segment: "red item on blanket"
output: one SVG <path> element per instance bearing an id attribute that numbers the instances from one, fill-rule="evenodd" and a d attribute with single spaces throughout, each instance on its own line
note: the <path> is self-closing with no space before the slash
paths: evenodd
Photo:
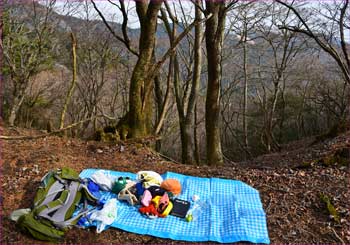
<path id="1" fill-rule="evenodd" d="M 151 218 L 153 215 L 153 217 L 156 216 L 161 217 L 161 216 L 158 212 L 156 208 L 154 203 L 150 203 L 149 206 L 146 206 L 139 208 L 140 213 L 144 214 Z"/>

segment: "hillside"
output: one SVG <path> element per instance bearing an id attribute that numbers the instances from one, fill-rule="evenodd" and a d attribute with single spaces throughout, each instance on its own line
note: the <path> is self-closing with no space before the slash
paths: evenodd
<path id="1" fill-rule="evenodd" d="M 250 162 L 230 164 L 220 167 L 197 166 L 181 165 L 166 161 L 145 145 L 140 143 L 110 144 L 54 136 L 33 140 L 1 141 L 1 162 L 2 170 L 1 187 L 2 192 L 1 201 L 2 211 L 1 216 L 3 232 L 1 238 L 1 244 L 17 243 L 26 244 L 39 242 L 19 232 L 13 223 L 7 217 L 14 209 L 30 207 L 34 192 L 41 178 L 48 170 L 59 167 L 68 166 L 78 171 L 87 168 L 97 168 L 136 172 L 140 170 L 153 170 L 161 173 L 172 171 L 194 176 L 227 178 L 241 180 L 259 190 L 266 213 L 270 238 L 272 243 L 350 243 L 349 174 L 349 165 L 330 164 L 329 167 L 314 160 L 324 159 L 341 150 L 345 152 L 350 148 L 350 131 L 335 138 L 315 144 L 311 147 L 305 147 L 309 142 L 297 142 L 288 146 L 289 151 L 262 156 Z M 94 244 L 111 243 L 115 244 L 136 243 L 142 244 L 153 243 L 184 244 L 181 242 L 134 234 L 115 229 L 110 229 L 98 235 L 94 229 L 88 230 L 81 230 L 74 228 L 67 233 L 64 243 L 75 244 L 82 243 Z M 319 197 L 320 193 L 328 195 L 331 199 L 340 216 L 339 224 L 331 219 L 324 204 Z M 41 132 L 18 128 L 11 128 L 2 127 L 0 135 L 33 135 Z M 315 161 L 316 165 L 300 167 L 301 161 Z"/>
<path id="2" fill-rule="evenodd" d="M 63 36 L 72 32 L 76 34 L 81 33 L 86 34 L 84 29 L 87 24 L 90 28 L 89 31 L 92 36 L 99 36 L 103 33 L 109 33 L 108 29 L 101 19 L 96 19 L 94 18 L 87 20 L 70 15 L 63 15 L 53 9 L 51 15 L 48 17 L 56 32 Z M 10 2 L 4 7 L 10 9 L 12 18 L 23 21 L 29 29 L 33 29 L 33 20 L 35 15 L 41 16 L 39 18 L 44 18 L 46 11 L 44 6 L 38 3 L 35 3 L 36 9 L 36 13 L 33 12 L 33 4 L 30 2 L 15 2 Z M 156 48 L 156 55 L 159 56 L 163 54 L 169 47 L 169 37 L 164 23 L 159 23 L 157 29 L 156 36 L 158 45 Z M 248 55 L 249 64 L 257 64 L 257 60 L 256 58 L 263 42 L 257 33 L 251 33 L 251 39 L 255 39 L 251 44 L 251 50 Z M 226 46 L 229 51 L 239 43 L 239 38 L 236 33 L 232 32 L 233 33 L 227 33 L 224 41 Z M 140 34 L 140 28 L 131 28 L 127 27 L 126 29 L 131 42 L 137 48 Z M 122 26 L 119 22 L 107 21 L 109 25 L 117 35 L 122 36 Z M 176 27 L 177 36 L 184 31 L 185 24 L 180 21 Z M 181 40 L 180 45 L 186 51 L 189 47 L 186 40 Z M 328 62 L 331 58 L 322 52 L 318 55 L 322 55 L 323 62 Z M 309 41 L 308 45 L 310 50 L 311 50 L 318 46 L 312 41 Z M 276 40 L 283 38 L 279 33 L 271 32 Z M 118 46 L 123 45 L 111 35 L 111 38 L 115 41 L 112 46 Z M 301 43 L 305 41 L 303 36 L 298 36 L 297 43 Z M 272 55 L 272 48 L 267 48 L 269 55 Z M 309 51 L 304 50 L 305 54 L 308 55 L 314 53 Z M 194 30 L 191 30 L 192 35 L 194 35 Z"/>

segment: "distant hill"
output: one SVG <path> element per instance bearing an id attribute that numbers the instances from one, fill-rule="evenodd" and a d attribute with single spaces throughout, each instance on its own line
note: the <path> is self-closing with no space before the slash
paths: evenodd
<path id="1" fill-rule="evenodd" d="M 57 32 L 64 37 L 64 34 L 72 31 L 75 33 L 81 32 L 86 22 L 82 19 L 73 16 L 57 14 L 59 13 L 54 12 L 49 16 L 51 23 L 56 23 Z M 11 15 L 17 19 L 25 22 L 28 27 L 33 27 L 33 3 L 25 1 L 24 2 L 18 1 L 12 1 L 4 7 L 11 9 Z M 169 39 L 164 24 L 159 24 L 157 28 L 157 46 L 156 53 L 158 57 L 167 50 L 169 46 Z M 258 61 L 257 57 L 263 47 L 259 46 L 263 43 L 263 39 L 254 39 L 254 42 L 250 44 L 248 62 L 253 65 L 256 65 Z M 90 31 L 92 36 L 99 38 L 102 34 L 109 33 L 109 31 L 101 20 L 90 20 Z M 140 29 L 136 29 L 128 28 L 127 31 L 134 46 L 137 48 Z M 225 41 L 226 46 L 234 48 L 239 43 L 239 38 L 234 34 L 229 34 Z M 307 43 L 309 47 L 301 52 L 305 55 L 313 55 L 315 49 L 318 49 L 318 45 L 311 41 Z M 329 55 L 321 51 L 318 56 L 322 63 L 326 64 L 333 61 Z M 264 55 L 262 58 L 262 62 L 271 58 L 272 56 L 272 49 L 265 46 L 263 51 Z M 45 7 L 35 2 L 35 13 L 44 17 L 45 13 Z M 118 35 L 122 36 L 121 24 L 114 22 L 109 22 L 110 25 Z M 189 47 L 185 37 L 181 44 L 183 49 L 187 49 Z M 183 30 L 182 24 L 181 25 L 177 27 L 177 34 L 180 34 Z M 297 42 L 303 42 L 305 35 L 299 35 Z M 121 47 L 123 44 L 115 40 L 114 45 Z M 257 34 L 252 34 L 250 38 L 256 38 Z M 238 50 L 234 52 L 236 54 L 241 51 Z M 278 33 L 273 34 L 278 37 Z"/>

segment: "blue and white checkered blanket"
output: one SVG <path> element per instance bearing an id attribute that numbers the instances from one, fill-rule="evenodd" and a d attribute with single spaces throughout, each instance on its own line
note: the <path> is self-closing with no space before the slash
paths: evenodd
<path id="1" fill-rule="evenodd" d="M 168 172 L 162 175 L 163 179 L 173 178 L 179 180 L 182 186 L 182 192 L 179 199 L 190 200 L 194 194 L 199 195 L 200 199 L 209 203 L 209 207 L 205 208 L 198 219 L 188 223 L 184 219 L 169 215 L 165 218 L 151 219 L 146 218 L 138 212 L 138 207 L 129 205 L 125 202 L 118 202 L 117 217 L 111 226 L 123 230 L 140 234 L 144 234 L 177 240 L 194 241 L 214 241 L 223 243 L 227 243 L 241 241 L 246 241 L 254 243 L 270 243 L 266 222 L 266 216 L 261 203 L 258 191 L 246 184 L 240 181 L 215 178 L 202 178 L 183 175 L 171 172 Z M 124 177 L 128 176 L 132 179 L 136 178 L 136 174 L 125 172 L 110 171 L 106 170 L 111 176 L 120 177 Z M 85 169 L 80 174 L 80 178 L 89 178 L 97 169 Z M 103 192 L 104 197 L 112 196 L 109 192 Z"/>

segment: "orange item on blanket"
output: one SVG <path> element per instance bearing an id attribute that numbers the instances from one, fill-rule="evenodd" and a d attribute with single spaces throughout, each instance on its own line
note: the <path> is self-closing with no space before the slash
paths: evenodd
<path id="1" fill-rule="evenodd" d="M 161 188 L 162 188 L 167 191 L 171 192 L 175 195 L 179 195 L 181 192 L 181 185 L 179 181 L 175 179 L 165 179 L 161 184 Z"/>

